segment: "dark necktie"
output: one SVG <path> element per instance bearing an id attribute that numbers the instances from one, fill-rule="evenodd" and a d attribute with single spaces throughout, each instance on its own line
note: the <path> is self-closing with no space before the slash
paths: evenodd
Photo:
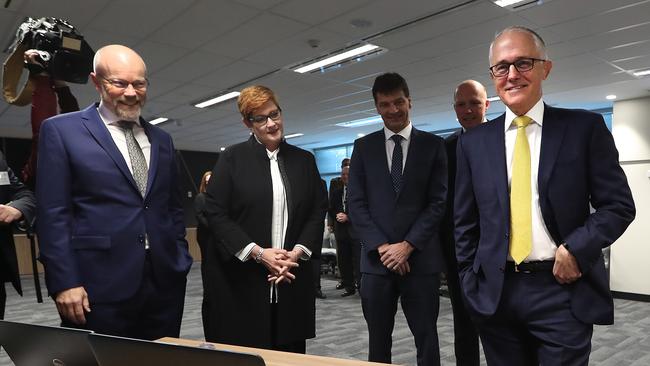
<path id="1" fill-rule="evenodd" d="M 126 143 L 133 173 L 133 177 L 142 196 L 144 197 L 146 190 L 148 173 L 148 169 L 143 151 L 134 136 L 133 129 L 135 123 L 130 121 L 120 121 L 118 124 L 125 134 Z"/>
<path id="2" fill-rule="evenodd" d="M 394 190 L 396 193 L 400 191 L 402 177 L 403 159 L 403 155 L 401 143 L 404 138 L 400 135 L 396 134 L 390 137 L 394 141 L 395 145 L 393 152 L 392 157 L 391 171 L 390 172 Z"/>

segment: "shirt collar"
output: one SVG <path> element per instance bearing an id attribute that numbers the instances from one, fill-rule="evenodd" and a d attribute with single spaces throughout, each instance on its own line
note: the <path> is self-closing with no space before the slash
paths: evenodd
<path id="1" fill-rule="evenodd" d="M 533 122 L 537 123 L 540 127 L 543 125 L 544 105 L 543 99 L 541 98 L 525 115 L 531 118 Z M 512 121 L 518 116 L 513 112 L 506 106 L 505 115 L 505 121 L 504 125 L 505 131 L 509 130 L 511 127 L 516 128 L 512 125 Z"/>
<path id="2" fill-rule="evenodd" d="M 116 114 L 109 109 L 103 101 L 100 101 L 99 105 L 97 109 L 101 119 L 107 125 L 108 125 L 114 124 L 122 120 L 116 115 Z M 136 125 L 140 126 L 140 124 L 139 120 L 135 121 L 132 121 L 136 123 Z"/>
<path id="3" fill-rule="evenodd" d="M 389 140 L 393 135 L 397 134 L 402 136 L 405 140 L 409 140 L 412 130 L 412 125 L 409 120 L 408 125 L 402 130 L 397 133 L 395 133 L 384 126 L 383 130 L 385 135 L 385 140 Z"/>

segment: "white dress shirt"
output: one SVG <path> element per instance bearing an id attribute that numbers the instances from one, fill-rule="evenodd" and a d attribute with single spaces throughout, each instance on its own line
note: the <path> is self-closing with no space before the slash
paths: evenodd
<path id="1" fill-rule="evenodd" d="M 525 262 L 554 259 L 557 246 L 551 237 L 544 222 L 539 201 L 538 175 L 544 110 L 544 104 L 541 98 L 525 115 L 531 118 L 533 122 L 526 127 L 526 133 L 530 149 L 531 163 L 531 192 L 532 200 L 531 204 L 532 212 L 532 250 L 528 257 L 524 260 Z M 517 116 L 510 109 L 506 107 L 505 120 L 504 126 L 505 132 L 505 139 L 506 161 L 508 180 L 508 184 L 510 188 L 512 176 L 512 167 L 514 148 L 517 132 L 517 128 L 513 121 Z M 509 255 L 508 260 L 513 261 L 512 257 Z"/>
<path id="2" fill-rule="evenodd" d="M 266 150 L 270 163 L 270 167 L 273 192 L 273 197 L 271 237 L 271 248 L 283 249 L 288 222 L 288 213 L 286 193 L 279 168 L 277 158 L 280 148 L 273 151 Z M 246 261 L 250 259 L 251 252 L 257 243 L 251 242 L 243 249 L 235 255 L 242 261 Z M 299 259 L 308 260 L 311 256 L 311 251 L 305 246 L 297 243 L 294 248 L 299 247 L 304 252 Z"/>
<path id="3" fill-rule="evenodd" d="M 406 163 L 409 145 L 410 145 L 410 138 L 412 130 L 412 125 L 409 120 L 408 125 L 402 130 L 397 133 L 393 132 L 384 126 L 383 130 L 385 135 L 385 144 L 387 156 L 388 166 L 388 171 L 391 172 L 392 162 L 392 156 L 395 146 L 395 142 L 390 138 L 396 134 L 402 135 L 403 139 L 401 143 L 402 149 L 403 158 L 402 167 L 402 173 L 403 173 Z"/>
<path id="4" fill-rule="evenodd" d="M 123 130 L 118 124 L 121 120 L 117 115 L 108 109 L 102 101 L 97 109 L 100 117 L 106 126 L 112 138 L 123 157 L 130 172 L 133 174 L 133 170 L 130 157 L 128 151 L 125 134 Z M 139 121 L 135 121 L 135 125 L 133 127 L 133 134 L 143 153 L 148 167 L 150 166 L 151 144 L 144 130 Z"/>

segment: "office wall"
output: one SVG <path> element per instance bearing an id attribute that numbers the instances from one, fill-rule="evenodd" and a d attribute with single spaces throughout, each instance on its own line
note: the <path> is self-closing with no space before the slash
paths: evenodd
<path id="1" fill-rule="evenodd" d="M 624 234 L 611 248 L 610 284 L 613 291 L 629 294 L 644 295 L 650 295 L 650 266 L 648 262 L 650 256 L 650 97 L 614 102 L 612 130 L 620 156 L 620 162 L 627 176 L 633 195 L 637 211 L 636 218 Z"/>

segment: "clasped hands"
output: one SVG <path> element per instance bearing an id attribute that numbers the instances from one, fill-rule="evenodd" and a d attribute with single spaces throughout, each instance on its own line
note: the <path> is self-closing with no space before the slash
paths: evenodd
<path id="1" fill-rule="evenodd" d="M 410 267 L 408 260 L 415 247 L 406 241 L 391 244 L 385 243 L 379 246 L 378 249 L 379 254 L 382 264 L 390 270 L 402 276 L 410 272 Z"/>
<path id="2" fill-rule="evenodd" d="M 302 253 L 302 249 L 298 248 L 288 251 L 284 249 L 270 248 L 264 248 L 260 262 L 266 267 L 269 272 L 267 276 L 267 281 L 277 284 L 284 282 L 290 283 L 295 279 L 295 275 L 290 272 L 291 269 L 299 266 L 298 261 Z M 257 253 L 258 249 L 253 251 L 253 253 Z"/>

